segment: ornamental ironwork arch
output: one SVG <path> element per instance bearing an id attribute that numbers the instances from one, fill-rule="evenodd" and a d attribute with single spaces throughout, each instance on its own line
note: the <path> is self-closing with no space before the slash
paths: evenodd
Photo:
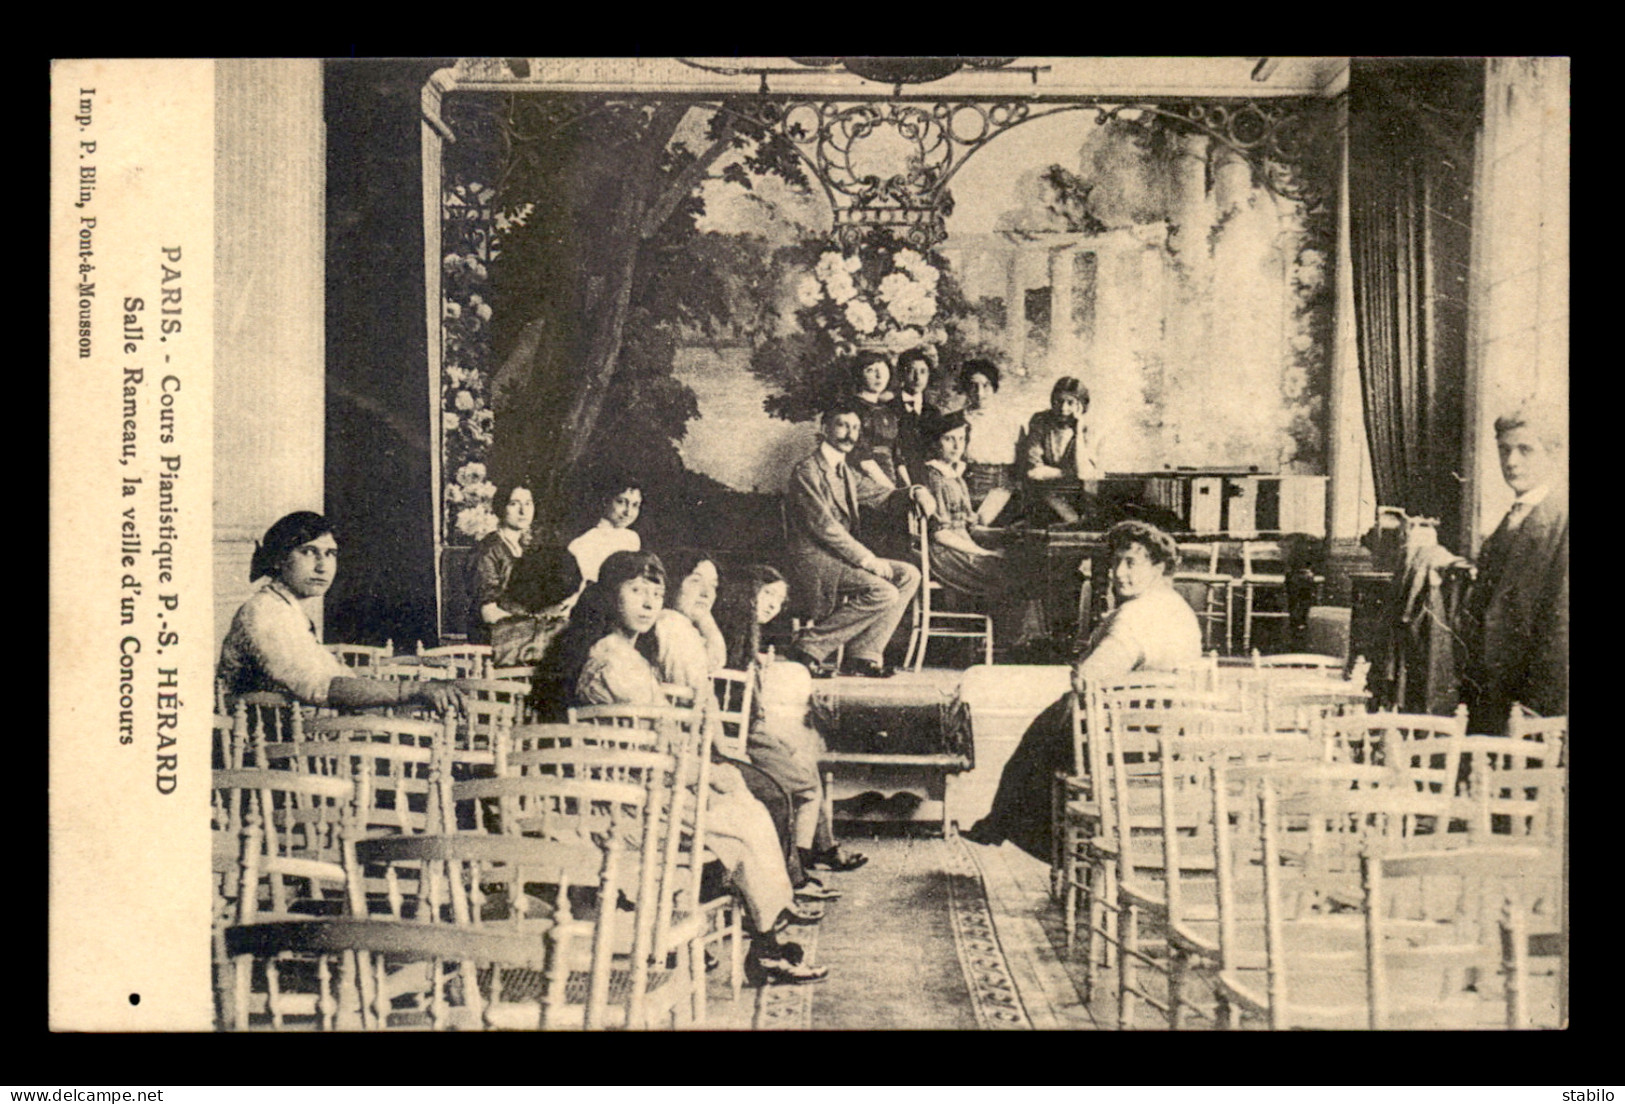
<path id="1" fill-rule="evenodd" d="M 1308 214 L 1323 210 L 1331 200 L 1337 119 L 1334 101 L 1309 98 L 1266 100 L 1188 100 L 1150 103 L 1052 102 L 1026 100 L 932 99 L 862 101 L 764 97 L 742 105 L 737 101 L 710 105 L 759 130 L 786 138 L 819 181 L 833 209 L 836 239 L 850 246 L 874 229 L 889 231 L 913 247 L 928 248 L 944 240 L 952 203 L 948 184 L 969 159 L 1003 133 L 1028 122 L 1068 112 L 1093 111 L 1100 126 L 1129 115 L 1160 117 L 1184 132 L 1205 135 L 1248 161 L 1255 181 L 1277 196 L 1303 204 Z M 861 145 L 884 131 L 912 145 L 906 171 L 883 176 L 862 171 Z"/>

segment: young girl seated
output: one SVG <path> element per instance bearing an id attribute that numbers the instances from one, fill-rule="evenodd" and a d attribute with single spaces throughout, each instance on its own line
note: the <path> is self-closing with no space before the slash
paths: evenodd
<path id="1" fill-rule="evenodd" d="M 971 495 L 964 478 L 964 455 L 972 429 L 961 411 L 921 419 L 921 435 L 932 456 L 926 464 L 927 485 L 938 505 L 928 524 L 932 578 L 945 589 L 991 603 L 995 626 L 995 640 L 1005 647 L 1023 648 L 1042 633 L 1037 589 L 1043 577 L 1037 566 L 1013 562 L 1004 551 L 984 548 L 976 543 L 968 531 L 974 517 Z"/>

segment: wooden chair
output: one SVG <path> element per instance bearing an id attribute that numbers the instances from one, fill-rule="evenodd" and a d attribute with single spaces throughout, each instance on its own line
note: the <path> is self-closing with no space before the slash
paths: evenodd
<path id="1" fill-rule="evenodd" d="M 1178 977 L 1173 965 L 1183 965 L 1184 959 L 1168 952 L 1176 931 L 1185 938 L 1181 869 L 1211 872 L 1211 847 L 1182 850 L 1179 836 L 1206 833 L 1211 805 L 1199 785 L 1206 781 L 1199 764 L 1212 754 L 1293 760 L 1311 758 L 1307 737 L 1244 736 L 1240 712 L 1224 708 L 1228 701 L 1176 690 L 1117 696 L 1099 703 L 1105 712 L 1105 746 L 1095 753 L 1096 764 L 1105 770 L 1110 796 L 1104 803 L 1106 832 L 1093 846 L 1099 867 L 1110 866 L 1108 877 L 1095 877 L 1102 900 L 1092 912 L 1088 939 L 1109 938 L 1114 927 L 1117 939 L 1119 1028 L 1132 1028 L 1137 1001 L 1155 1007 L 1172 1024 L 1178 1017 Z M 1162 1002 L 1140 982 L 1142 965 L 1168 975 L 1170 999 Z M 1113 924 L 1095 924 L 1102 910 L 1115 914 Z M 1168 758 L 1181 752 L 1198 761 L 1195 766 Z M 1152 920 L 1151 931 L 1141 925 Z"/>
<path id="2" fill-rule="evenodd" d="M 455 747 L 468 756 L 471 764 L 475 755 L 490 756 L 491 772 L 499 776 L 504 773 L 503 760 L 510 746 L 512 730 L 527 720 L 527 699 L 530 687 L 513 680 L 489 679 L 458 679 L 453 682 L 464 693 L 467 713 L 457 720 Z"/>
<path id="3" fill-rule="evenodd" d="M 726 670 L 714 673 L 712 680 L 717 706 L 711 717 L 711 722 L 717 726 L 712 741 L 718 752 L 727 758 L 748 762 L 747 742 L 750 729 L 755 679 L 754 673 Z"/>
<path id="4" fill-rule="evenodd" d="M 513 809 L 507 834 L 469 833 L 365 840 L 357 844 L 357 860 L 386 867 L 391 918 L 452 925 L 467 930 L 500 932 L 545 942 L 547 970 L 517 969 L 483 980 L 489 996 L 503 1001 L 485 1011 L 490 1026 L 593 1029 L 607 1027 L 612 996 L 625 1006 L 634 960 L 648 958 L 648 947 L 635 945 L 636 924 L 616 906 L 624 890 L 629 900 L 638 900 L 647 836 L 657 833 L 658 801 L 651 803 L 651 788 L 663 785 L 661 757 L 644 754 L 642 781 L 535 774 L 522 779 L 475 780 L 467 784 L 475 801 L 493 796 Z M 593 890 L 595 898 L 583 906 L 571 901 L 574 886 Z M 418 887 L 415 895 L 402 892 L 402 882 Z"/>
<path id="5" fill-rule="evenodd" d="M 1253 629 L 1255 621 L 1266 620 L 1290 621 L 1287 597 L 1286 559 L 1282 546 L 1277 542 L 1243 541 L 1241 545 L 1242 574 L 1236 581 L 1242 593 L 1242 650 L 1249 655 L 1253 650 Z M 1258 600 L 1263 594 L 1279 594 L 1279 609 L 1262 608 Z"/>
<path id="6" fill-rule="evenodd" d="M 1124 872 L 1156 864 L 1162 854 L 1154 839 L 1147 841 L 1145 829 L 1157 829 L 1156 763 L 1161 733 L 1240 731 L 1244 718 L 1240 711 L 1221 708 L 1230 703 L 1212 694 L 1166 685 L 1167 677 L 1151 674 L 1148 679 L 1165 685 L 1085 687 L 1085 731 L 1078 736 L 1091 792 L 1068 803 L 1068 827 L 1077 824 L 1072 852 L 1065 857 L 1064 917 L 1069 931 L 1075 931 L 1081 917 L 1084 930 L 1085 990 L 1092 995 L 1098 966 L 1110 966 L 1115 956 L 1122 970 L 1118 884 Z"/>
<path id="7" fill-rule="evenodd" d="M 421 660 L 442 662 L 456 670 L 456 678 L 486 679 L 493 665 L 493 649 L 488 645 L 464 643 L 427 648 L 418 640 L 415 653 Z"/>
<path id="8" fill-rule="evenodd" d="M 350 877 L 355 830 L 353 785 L 346 779 L 305 776 L 283 771 L 254 768 L 211 772 L 211 822 L 218 848 L 236 842 L 235 862 L 222 874 L 232 886 L 232 914 L 224 918 L 228 924 L 254 924 L 264 920 L 364 914 L 365 905 Z M 246 1015 L 232 1015 L 244 998 L 228 995 L 246 992 L 253 963 L 234 956 L 227 944 L 227 925 L 215 932 L 216 983 L 222 1019 L 229 1024 L 246 1022 Z M 308 1000 L 281 1001 L 274 979 L 267 998 L 273 1018 L 306 1007 Z"/>
<path id="9" fill-rule="evenodd" d="M 385 831 L 403 834 L 451 831 L 453 826 L 444 791 L 447 778 L 458 758 L 454 749 L 455 725 L 450 720 L 420 720 L 367 714 L 316 719 L 307 725 L 307 740 L 272 747 L 267 753 L 272 762 L 300 772 L 355 780 L 359 828 L 366 833 Z"/>
<path id="10" fill-rule="evenodd" d="M 1186 732 L 1160 736 L 1154 765 L 1158 795 L 1155 825 L 1142 831 L 1161 847 L 1160 856 L 1137 854 L 1133 870 L 1117 872 L 1115 909 L 1121 942 L 1118 997 L 1119 1026 L 1133 1029 L 1136 1004 L 1147 1004 L 1161 1014 L 1165 1027 L 1183 1029 L 1192 1011 L 1212 1015 L 1187 995 L 1187 978 L 1197 971 L 1217 969 L 1221 961 L 1217 935 L 1216 805 L 1211 792 L 1213 764 L 1273 769 L 1289 775 L 1321 760 L 1320 748 L 1310 734 L 1220 731 L 1203 733 Z M 1165 1001 L 1142 980 L 1145 969 L 1165 979 Z"/>
<path id="11" fill-rule="evenodd" d="M 1224 655 L 1231 655 L 1234 649 L 1233 632 L 1234 593 L 1237 577 L 1220 570 L 1223 542 L 1214 542 L 1178 545 L 1179 565 L 1172 578 L 1174 584 L 1202 588 L 1199 603 L 1194 606 L 1198 619 L 1202 626 L 1204 652 L 1214 648 L 1213 633 L 1216 625 L 1222 625 Z"/>
<path id="12" fill-rule="evenodd" d="M 574 708 L 567 712 L 572 724 L 609 727 L 622 746 L 662 750 L 687 749 L 700 761 L 695 794 L 709 794 L 713 736 L 717 726 L 704 723 L 703 715 L 695 710 L 669 706 L 606 705 Z M 706 902 L 700 902 L 700 875 L 703 864 L 707 801 L 697 800 L 691 822 L 685 822 L 684 828 L 691 828 L 695 842 L 686 866 L 692 879 L 689 899 L 694 902 L 704 929 L 700 952 L 714 943 L 727 942 L 733 995 L 737 998 L 742 984 L 744 947 L 743 904 L 733 892 Z M 696 997 L 703 1004 L 703 986 Z"/>
<path id="13" fill-rule="evenodd" d="M 1484 1022 L 1485 1001 L 1459 984 L 1467 970 L 1498 961 L 1507 974 L 1505 1019 L 1521 1014 L 1514 1009 L 1525 986 L 1518 934 L 1522 904 L 1506 883 L 1534 854 L 1515 854 L 1510 848 L 1466 848 L 1446 852 L 1394 850 L 1418 795 L 1402 783 L 1399 786 L 1350 787 L 1348 773 L 1369 774 L 1371 767 L 1319 768 L 1318 785 L 1303 777 L 1259 775 L 1258 872 L 1262 883 L 1263 927 L 1243 948 L 1229 874 L 1247 867 L 1240 863 L 1220 863 L 1220 940 L 1225 967 L 1217 975 L 1220 1019 L 1233 1027 L 1238 1012 L 1263 1016 L 1270 1027 L 1489 1026 Z M 1322 861 L 1295 863 L 1289 841 L 1292 818 L 1306 816 L 1342 828 L 1326 840 L 1337 846 L 1319 856 Z M 1452 881 L 1452 894 L 1429 893 L 1419 884 L 1407 895 L 1408 908 L 1395 908 L 1397 879 Z M 1402 988 L 1412 1019 L 1398 1020 L 1402 974 L 1411 984 Z M 1340 902 L 1351 872 L 1357 884 L 1351 907 Z M 1496 913 L 1501 932 L 1493 933 L 1482 917 Z M 1257 962 L 1256 935 L 1262 935 L 1263 963 Z M 1304 892 L 1327 887 L 1328 877 L 1339 892 Z M 1333 865 L 1324 861 L 1331 853 L 1344 861 Z"/>
<path id="14" fill-rule="evenodd" d="M 371 675 L 371 669 L 380 663 L 390 661 L 394 656 L 393 641 L 387 641 L 384 646 L 373 646 L 356 644 L 330 643 L 326 645 L 327 649 L 347 667 L 354 669 L 364 675 Z"/>
<path id="15" fill-rule="evenodd" d="M 698 776 L 707 773 L 694 745 L 665 751 L 596 746 L 557 747 L 516 754 L 509 761 L 517 776 L 460 783 L 454 789 L 456 799 L 495 804 L 501 833 L 564 841 L 617 839 L 636 856 L 636 878 L 618 876 L 611 892 L 598 896 L 599 927 L 593 944 L 597 966 L 603 966 L 621 914 L 615 904 L 622 893 L 635 905 L 630 939 L 620 938 L 628 1026 L 646 1027 L 656 1010 L 679 1014 L 685 1005 L 695 1023 L 705 1022 L 703 942 L 706 918 L 696 907 L 698 882 L 691 874 L 694 854 L 703 846 L 703 811 L 697 808 Z M 689 844 L 689 862 L 682 861 L 685 834 Z M 608 972 L 592 974 L 607 988 Z M 667 969 L 668 956 L 676 956 L 676 970 Z M 556 876 L 541 881 L 557 884 Z"/>
<path id="16" fill-rule="evenodd" d="M 1051 896 L 1068 909 L 1067 952 L 1072 948 L 1076 901 L 1070 894 L 1084 891 L 1076 876 L 1076 865 L 1082 856 L 1083 837 L 1098 830 L 1099 809 L 1093 793 L 1097 780 L 1091 777 L 1087 737 L 1087 697 L 1074 691 L 1069 693 L 1073 759 L 1070 769 L 1058 771 L 1052 789 L 1052 821 Z M 1101 688 L 1108 692 L 1135 686 L 1170 687 L 1178 684 L 1179 678 L 1171 672 L 1145 672 L 1137 684 Z"/>
<path id="17" fill-rule="evenodd" d="M 943 592 L 942 584 L 932 579 L 930 563 L 931 554 L 928 528 L 914 511 L 909 512 L 910 535 L 918 552 L 921 580 L 914 604 L 913 623 L 904 663 L 918 672 L 922 669 L 929 642 L 933 639 L 980 639 L 983 645 L 984 663 L 991 665 L 993 661 L 993 619 L 986 614 L 947 611 L 933 608 L 933 603 Z"/>

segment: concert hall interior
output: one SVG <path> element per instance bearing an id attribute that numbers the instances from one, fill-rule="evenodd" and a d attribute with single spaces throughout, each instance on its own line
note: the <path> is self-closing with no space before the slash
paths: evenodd
<path id="1" fill-rule="evenodd" d="M 219 1027 L 1035 1028 L 1558 1027 L 1567 1022 L 1566 791 L 1569 64 L 1563 58 L 640 58 L 219 61 L 216 66 L 215 444 L 216 854 L 263 857 L 215 867 Z M 281 839 L 308 802 L 345 842 Z M 351 773 L 343 794 L 306 779 L 271 803 L 269 775 Z M 346 740 L 396 758 L 341 757 Z"/>

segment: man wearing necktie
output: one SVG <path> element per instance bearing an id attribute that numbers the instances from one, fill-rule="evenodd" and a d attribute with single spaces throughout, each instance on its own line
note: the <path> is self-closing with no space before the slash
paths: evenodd
<path id="1" fill-rule="evenodd" d="M 884 664 L 883 652 L 919 586 L 920 573 L 913 565 L 877 556 L 859 537 L 860 508 L 874 508 L 895 496 L 907 496 L 926 514 L 935 508 L 927 491 L 919 486 L 889 492 L 876 488 L 860 499 L 858 482 L 845 463 L 862 430 L 861 415 L 846 402 L 826 410 L 821 421 L 821 442 L 815 451 L 794 467 L 786 494 L 789 577 L 814 622 L 799 633 L 786 657 L 807 664 L 815 676 L 828 675 L 827 661 L 841 646 L 846 646 L 846 674 L 881 678 L 892 673 Z"/>
<path id="2" fill-rule="evenodd" d="M 1568 589 L 1569 518 L 1561 425 L 1521 410 L 1496 420 L 1497 444 L 1503 476 L 1517 497 L 1502 522 L 1485 542 L 1478 559 L 1477 578 L 1467 602 L 1468 664 L 1463 688 L 1470 710 L 1470 732 L 1502 734 L 1514 702 L 1547 717 L 1567 714 L 1569 598 Z"/>

